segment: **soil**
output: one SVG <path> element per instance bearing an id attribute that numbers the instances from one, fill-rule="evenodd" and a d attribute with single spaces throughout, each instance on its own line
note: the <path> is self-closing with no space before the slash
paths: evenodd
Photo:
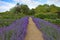
<path id="1" fill-rule="evenodd" d="M 31 17 L 29 17 L 29 23 L 27 29 L 27 33 L 25 39 L 26 40 L 44 40 L 43 37 L 42 33 L 36 26 Z"/>

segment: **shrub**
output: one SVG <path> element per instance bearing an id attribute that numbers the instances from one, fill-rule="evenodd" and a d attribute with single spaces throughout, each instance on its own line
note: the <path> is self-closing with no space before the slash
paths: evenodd
<path id="1" fill-rule="evenodd" d="M 35 17 L 43 19 L 45 18 L 52 19 L 56 19 L 57 18 L 57 14 L 47 13 L 49 14 L 45 14 L 41 13 L 43 14 L 38 13 L 40 14 L 35 14 Z"/>

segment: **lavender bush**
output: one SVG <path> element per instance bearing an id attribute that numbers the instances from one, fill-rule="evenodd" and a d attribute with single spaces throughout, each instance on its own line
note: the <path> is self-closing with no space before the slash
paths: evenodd
<path id="1" fill-rule="evenodd" d="M 27 27 L 28 21 L 28 17 L 23 17 L 25 18 L 22 18 L 18 20 L 17 20 L 7 27 L 1 28 L 0 29 L 0 40 L 24 40 L 24 38 L 26 34 Z"/>
<path id="2" fill-rule="evenodd" d="M 57 26 L 53 24 L 48 22 L 41 19 L 32 17 L 34 22 L 35 22 L 36 25 L 39 30 L 42 31 L 44 39 L 45 40 L 60 40 L 60 27 L 57 27 Z"/>

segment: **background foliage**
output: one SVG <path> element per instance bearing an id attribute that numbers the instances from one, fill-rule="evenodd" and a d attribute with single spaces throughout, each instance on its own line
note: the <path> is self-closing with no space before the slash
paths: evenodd
<path id="1" fill-rule="evenodd" d="M 29 9 L 29 7 L 27 5 L 23 4 L 20 5 L 18 2 L 15 7 L 11 8 L 10 11 L 2 12 L 0 14 L 0 27 L 8 26 L 10 24 L 14 21 L 21 18 L 21 17 L 28 16 L 32 16 L 43 19 L 50 22 L 55 24 L 60 25 L 60 7 L 53 5 L 55 4 L 50 5 L 46 4 L 42 5 L 38 5 L 35 9 Z"/>

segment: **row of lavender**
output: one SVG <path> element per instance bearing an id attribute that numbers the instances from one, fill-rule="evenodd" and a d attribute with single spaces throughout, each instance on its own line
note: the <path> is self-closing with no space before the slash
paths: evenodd
<path id="1" fill-rule="evenodd" d="M 55 26 L 57 25 L 53 25 L 53 24 L 48 22 L 41 19 L 32 17 L 34 22 L 35 22 L 36 25 L 39 30 L 42 31 L 44 39 L 45 40 L 60 40 L 60 27 Z"/>
<path id="2" fill-rule="evenodd" d="M 10 26 L 2 28 L 0 28 L 0 40 L 24 40 L 24 38 L 26 34 L 27 27 L 28 21 L 28 17 L 23 17 L 25 18 L 22 18 L 18 20 L 17 20 L 10 25 Z"/>

